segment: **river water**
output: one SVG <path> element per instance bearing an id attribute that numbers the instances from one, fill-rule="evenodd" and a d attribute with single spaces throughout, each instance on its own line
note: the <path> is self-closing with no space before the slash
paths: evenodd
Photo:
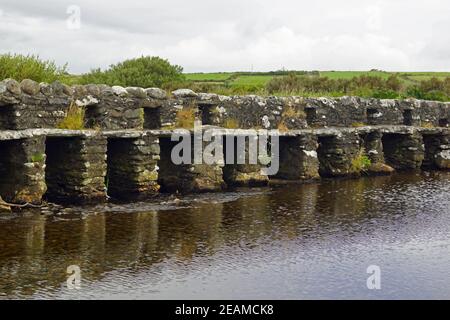
<path id="1" fill-rule="evenodd" d="M 52 207 L 10 215 L 0 215 L 0 299 L 19 298 L 49 298 L 88 299 L 97 298 L 182 299 L 319 299 L 332 298 L 388 299 L 409 298 L 450 298 L 450 173 L 422 172 L 397 174 L 389 177 L 364 178 L 355 180 L 327 180 L 315 183 L 274 188 L 244 189 L 222 193 L 185 196 L 164 196 L 144 203 L 114 204 L 86 207 Z M 67 268 L 72 264 L 81 268 L 81 289 L 67 289 Z M 367 268 L 372 265 L 379 266 L 381 290 L 368 290 L 366 282 L 368 277 Z"/>

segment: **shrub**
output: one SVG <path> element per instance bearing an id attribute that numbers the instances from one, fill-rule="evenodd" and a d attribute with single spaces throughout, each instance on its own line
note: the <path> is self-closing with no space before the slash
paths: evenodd
<path id="1" fill-rule="evenodd" d="M 352 159 L 350 171 L 354 173 L 366 172 L 371 165 L 371 161 L 365 153 L 364 149 L 361 149 L 357 155 L 354 159 Z"/>
<path id="2" fill-rule="evenodd" d="M 84 129 L 84 118 L 85 112 L 84 108 L 78 106 L 73 103 L 69 106 L 66 117 L 59 123 L 58 122 L 57 128 L 61 129 L 76 130 L 80 130 Z"/>
<path id="3" fill-rule="evenodd" d="M 67 64 L 59 68 L 53 61 L 45 60 L 41 60 L 39 56 L 31 55 L 9 54 L 10 53 L 0 55 L 0 79 L 13 78 L 18 81 L 25 79 L 31 79 L 38 82 L 52 82 L 61 78 L 66 72 Z"/>
<path id="4" fill-rule="evenodd" d="M 372 97 L 380 99 L 394 99 L 399 98 L 399 92 L 395 91 L 391 89 L 381 89 L 373 92 Z"/>
<path id="5" fill-rule="evenodd" d="M 85 84 L 91 83 L 126 86 L 151 87 L 163 87 L 171 85 L 172 83 L 184 80 L 183 72 L 183 67 L 176 65 L 171 65 L 168 60 L 157 57 L 142 56 L 141 58 L 130 59 L 111 66 L 107 70 L 95 69 L 86 74 L 82 75 L 80 81 Z"/>

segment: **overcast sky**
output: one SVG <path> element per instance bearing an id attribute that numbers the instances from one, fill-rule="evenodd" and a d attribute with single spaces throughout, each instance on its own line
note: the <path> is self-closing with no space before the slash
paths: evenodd
<path id="1" fill-rule="evenodd" d="M 104 67 L 124 59 L 144 55 L 158 55 L 184 67 L 185 72 L 231 71 L 244 70 L 267 71 L 281 68 L 303 70 L 367 70 L 373 68 L 396 71 L 450 71 L 450 0 L 444 0 L 307 0 L 141 0 L 98 0 L 94 1 L 76 0 L 40 1 L 0 0 L 0 52 L 33 53 L 61 64 L 68 62 L 70 71 L 76 73 L 86 72 L 95 67 Z M 76 15 L 66 13 L 70 4 L 80 7 L 80 26 L 77 30 Z"/>

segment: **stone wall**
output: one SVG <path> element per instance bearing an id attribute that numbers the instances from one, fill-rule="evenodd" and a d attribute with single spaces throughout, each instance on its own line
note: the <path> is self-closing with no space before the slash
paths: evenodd
<path id="1" fill-rule="evenodd" d="M 180 110 L 191 108 L 195 117 L 205 124 L 231 128 L 258 128 L 286 130 L 325 127 L 346 127 L 366 125 L 409 125 L 433 127 L 443 126 L 448 127 L 450 116 L 450 103 L 415 100 L 366 99 L 357 97 L 323 98 L 241 96 L 223 96 L 206 93 L 197 93 L 187 89 L 181 89 L 168 94 L 159 88 L 125 88 L 117 86 L 110 87 L 105 85 L 76 85 L 71 87 L 57 82 L 51 84 L 37 83 L 28 79 L 19 83 L 9 78 L 0 82 L 0 130 L 17 130 L 31 128 L 53 128 L 66 116 L 68 107 L 72 104 L 85 108 L 85 128 L 91 128 L 113 130 L 122 129 L 156 129 L 163 128 L 170 129 L 177 126 L 177 117 Z"/>

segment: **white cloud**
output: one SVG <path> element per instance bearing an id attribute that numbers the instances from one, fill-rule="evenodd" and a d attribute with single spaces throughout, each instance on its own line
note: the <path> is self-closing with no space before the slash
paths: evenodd
<path id="1" fill-rule="evenodd" d="M 418 0 L 374 1 L 362 0 L 350 0 L 343 2 L 328 0 L 305 1 L 283 0 L 216 1 L 200 0 L 187 2 L 179 0 L 125 1 L 101 0 L 94 3 L 85 0 L 73 1 L 62 0 L 57 3 L 47 0 L 32 3 L 22 0 L 2 0 L 0 7 L 0 52 L 34 53 L 62 64 L 68 61 L 71 72 L 83 72 L 95 67 L 103 67 L 121 60 L 142 55 L 161 55 L 184 67 L 186 71 L 221 71 L 248 70 L 253 66 L 255 70 L 272 70 L 284 67 L 288 69 L 361 70 L 376 68 L 391 70 L 450 70 L 450 21 L 447 16 L 450 9 L 450 2 L 443 0 L 430 0 L 425 3 Z M 73 4 L 81 7 L 81 28 L 73 30 L 66 28 L 67 7 Z"/>

